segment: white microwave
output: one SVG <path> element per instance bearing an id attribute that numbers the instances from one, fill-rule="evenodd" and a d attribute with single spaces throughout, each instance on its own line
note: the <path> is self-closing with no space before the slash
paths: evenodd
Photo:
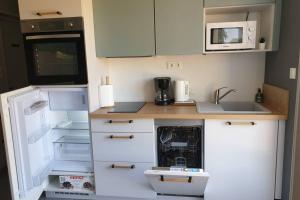
<path id="1" fill-rule="evenodd" d="M 207 23 L 206 28 L 206 50 L 210 51 L 215 50 L 215 51 L 228 50 L 255 49 L 256 45 L 256 35 L 257 25 L 256 21 L 242 21 L 240 22 L 233 22 L 211 23 Z"/>

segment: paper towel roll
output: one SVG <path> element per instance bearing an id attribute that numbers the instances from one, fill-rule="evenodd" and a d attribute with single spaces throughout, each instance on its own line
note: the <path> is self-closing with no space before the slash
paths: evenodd
<path id="1" fill-rule="evenodd" d="M 99 87 L 99 102 L 101 107 L 109 107 L 114 106 L 114 100 L 113 89 L 113 85 L 102 85 L 100 86 Z"/>

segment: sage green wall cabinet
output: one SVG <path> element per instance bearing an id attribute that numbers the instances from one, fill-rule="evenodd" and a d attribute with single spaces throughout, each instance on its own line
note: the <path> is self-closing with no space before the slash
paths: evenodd
<path id="1" fill-rule="evenodd" d="M 155 14 L 156 36 L 156 55 L 170 55 L 187 54 L 191 54 L 202 53 L 203 49 L 203 0 L 155 0 Z"/>
<path id="2" fill-rule="evenodd" d="M 215 7 L 232 6 L 246 5 L 259 4 L 270 3 L 274 3 L 276 0 L 205 0 L 204 4 L 206 8 L 207 7 Z"/>
<path id="3" fill-rule="evenodd" d="M 150 56 L 155 55 L 155 41 L 154 18 L 154 0 L 93 0 L 93 6 L 95 30 L 96 47 L 97 57 L 127 57 Z"/>

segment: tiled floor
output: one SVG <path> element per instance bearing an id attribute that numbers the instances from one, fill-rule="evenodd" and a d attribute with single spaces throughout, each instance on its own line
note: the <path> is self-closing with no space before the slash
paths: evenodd
<path id="1" fill-rule="evenodd" d="M 1 197 L 0 199 L 3 200 L 11 200 L 10 191 L 8 175 L 7 170 L 5 167 L 4 169 L 0 171 L 0 181 L 1 193 Z"/>

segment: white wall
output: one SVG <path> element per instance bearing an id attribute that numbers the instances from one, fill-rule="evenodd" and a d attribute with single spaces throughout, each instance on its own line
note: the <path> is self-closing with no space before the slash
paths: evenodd
<path id="1" fill-rule="evenodd" d="M 205 101 L 212 100 L 213 96 L 213 91 L 219 87 L 226 86 L 237 89 L 239 93 L 230 95 L 223 100 L 253 101 L 258 87 L 262 87 L 264 81 L 265 61 L 265 53 L 259 53 L 222 54 L 206 55 L 170 56 L 160 56 L 145 58 L 97 58 L 95 50 L 94 24 L 93 17 L 92 0 L 81 0 L 82 14 L 84 19 L 85 33 L 86 51 L 88 70 L 90 111 L 94 111 L 100 107 L 98 99 L 98 87 L 101 81 L 101 78 L 109 74 L 113 80 L 115 99 L 117 101 L 154 101 L 154 95 L 153 78 L 159 76 L 170 76 L 173 80 L 180 79 L 189 80 L 191 85 L 191 98 L 200 101 Z M 183 62 L 183 69 L 170 71 L 166 69 L 166 61 L 178 61 Z"/>
<path id="2" fill-rule="evenodd" d="M 89 105 L 90 111 L 94 111 L 100 107 L 98 99 L 98 85 L 100 85 L 101 81 L 101 76 L 104 76 L 108 74 L 108 70 L 106 62 L 106 59 L 101 59 L 96 57 L 95 44 L 94 30 L 93 9 L 92 4 L 92 0 L 82 0 L 81 3 L 83 19 L 84 19 L 85 36 L 86 54 L 88 72 L 88 76 L 89 84 L 88 83 L 89 91 Z"/>
<path id="3" fill-rule="evenodd" d="M 238 93 L 230 95 L 223 100 L 253 101 L 258 87 L 262 87 L 264 81 L 265 61 L 265 53 L 243 53 L 239 54 L 225 54 L 203 55 L 177 56 L 171 56 L 169 57 L 161 56 L 145 58 L 113 58 L 107 59 L 107 62 L 114 87 L 115 101 L 154 101 L 154 91 L 153 78 L 159 76 L 170 76 L 173 80 L 180 79 L 184 79 L 190 81 L 191 89 L 191 98 L 200 101 L 205 101 L 212 100 L 213 96 L 213 91 L 218 88 L 224 86 L 237 89 Z M 166 65 L 166 61 L 178 61 L 183 62 L 183 70 L 167 70 Z"/>

